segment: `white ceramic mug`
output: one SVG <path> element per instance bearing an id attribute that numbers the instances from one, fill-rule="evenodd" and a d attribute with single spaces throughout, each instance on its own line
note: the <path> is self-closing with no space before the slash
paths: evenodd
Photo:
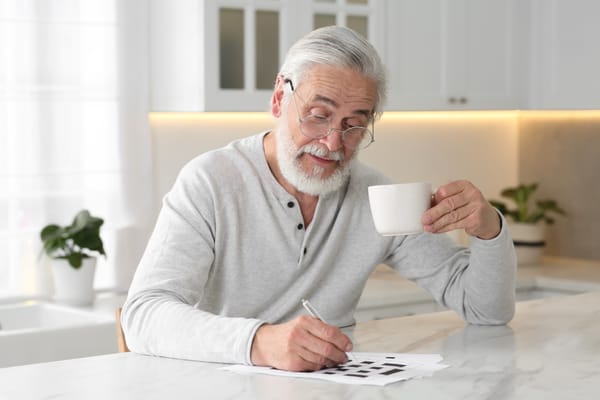
<path id="1" fill-rule="evenodd" d="M 418 182 L 416 183 L 409 183 L 369 186 L 368 191 L 371 210 L 376 229 L 381 235 L 386 236 L 406 235 L 423 232 L 423 225 L 421 220 L 424 213 L 430 206 L 431 202 L 432 188 L 430 183 Z"/>

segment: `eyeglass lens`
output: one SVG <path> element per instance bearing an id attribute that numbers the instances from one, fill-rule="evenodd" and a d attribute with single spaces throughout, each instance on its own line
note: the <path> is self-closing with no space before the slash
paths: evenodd
<path id="1" fill-rule="evenodd" d="M 331 127 L 331 119 L 313 115 L 309 115 L 304 117 L 300 117 L 301 113 L 298 104 L 297 96 L 292 81 L 288 79 L 286 82 L 289 84 L 293 94 L 296 110 L 298 114 L 300 130 L 305 136 L 315 139 L 319 139 L 327 136 L 336 130 L 342 134 L 342 141 L 346 147 L 353 149 L 356 148 L 367 148 L 374 140 L 373 133 L 365 126 L 361 126 L 351 127 L 344 130 Z"/>

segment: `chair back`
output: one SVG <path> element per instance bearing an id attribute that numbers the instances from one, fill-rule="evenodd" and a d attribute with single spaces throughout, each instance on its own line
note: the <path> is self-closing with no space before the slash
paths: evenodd
<path id="1" fill-rule="evenodd" d="M 128 352 L 130 351 L 128 347 L 127 346 L 124 334 L 122 329 L 121 322 L 121 312 L 122 308 L 118 307 L 115 311 L 116 325 L 117 334 L 118 352 L 122 353 L 123 352 Z"/>

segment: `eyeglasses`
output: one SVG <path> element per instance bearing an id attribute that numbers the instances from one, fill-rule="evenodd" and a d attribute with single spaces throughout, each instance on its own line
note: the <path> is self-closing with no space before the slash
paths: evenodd
<path id="1" fill-rule="evenodd" d="M 289 83 L 294 98 L 294 102 L 298 116 L 299 126 L 301 133 L 305 136 L 312 139 L 320 139 L 328 136 L 334 131 L 340 132 L 343 145 L 351 150 L 358 149 L 364 149 L 374 142 L 374 118 L 370 118 L 372 126 L 372 131 L 366 126 L 352 126 L 346 129 L 339 129 L 331 127 L 332 123 L 332 119 L 322 115 L 312 114 L 302 117 L 298 105 L 296 93 L 292 81 L 288 79 L 284 82 Z"/>

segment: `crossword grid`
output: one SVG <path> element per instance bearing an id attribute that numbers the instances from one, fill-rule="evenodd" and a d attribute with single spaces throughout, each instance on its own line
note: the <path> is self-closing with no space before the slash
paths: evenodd
<path id="1" fill-rule="evenodd" d="M 367 378 L 380 375 L 390 376 L 405 370 L 406 365 L 391 361 L 395 360 L 395 357 L 385 357 L 390 361 L 373 361 L 369 360 L 357 361 L 350 360 L 346 363 L 336 367 L 315 371 L 314 373 L 329 375 L 337 375 L 361 378 Z"/>

